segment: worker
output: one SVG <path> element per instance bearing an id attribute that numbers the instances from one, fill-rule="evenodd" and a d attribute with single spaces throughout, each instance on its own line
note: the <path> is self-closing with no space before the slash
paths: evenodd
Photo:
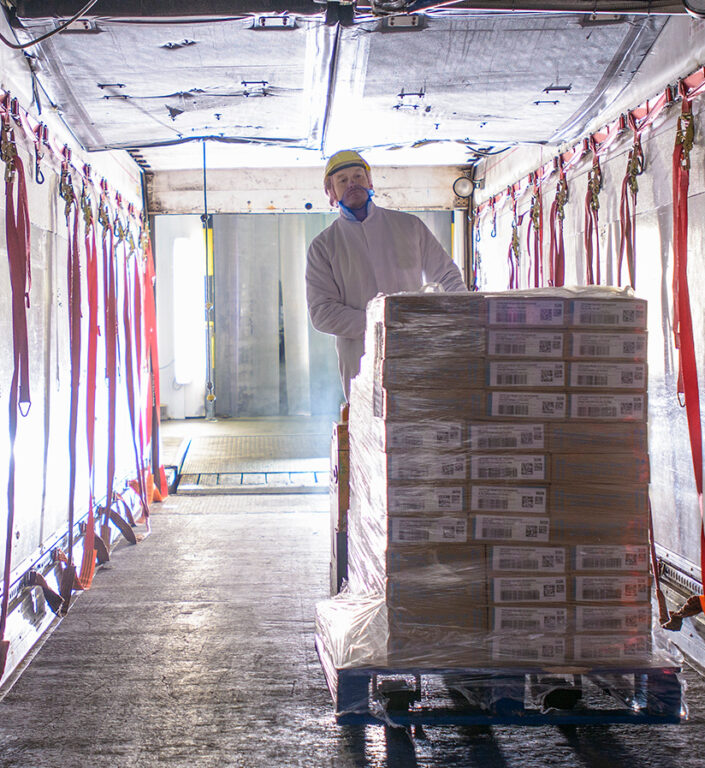
<path id="1" fill-rule="evenodd" d="M 449 292 L 467 292 L 459 270 L 427 227 L 417 216 L 376 206 L 372 201 L 373 189 L 370 167 L 359 153 L 344 149 L 330 157 L 324 171 L 324 188 L 332 205 L 339 208 L 339 217 L 312 241 L 308 251 L 306 274 L 307 301 L 312 325 L 319 331 L 335 335 L 339 367 L 345 397 L 349 400 L 350 382 L 358 373 L 363 352 L 367 302 L 378 294 L 418 291 L 426 283 L 436 283 Z"/>

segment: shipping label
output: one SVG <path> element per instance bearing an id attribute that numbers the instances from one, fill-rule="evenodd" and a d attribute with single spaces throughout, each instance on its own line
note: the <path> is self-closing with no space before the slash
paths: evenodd
<path id="1" fill-rule="evenodd" d="M 543 424 L 482 423 L 468 424 L 468 441 L 470 450 L 542 450 L 545 446 L 545 429 Z"/>
<path id="2" fill-rule="evenodd" d="M 461 423 L 441 422 L 429 422 L 423 421 L 416 423 L 386 423 L 386 446 L 383 446 L 388 450 L 448 450 L 461 448 L 463 443 Z"/>
<path id="3" fill-rule="evenodd" d="M 570 387 L 645 390 L 647 385 L 646 363 L 573 362 L 570 366 Z"/>
<path id="4" fill-rule="evenodd" d="M 568 610 L 564 607 L 531 606 L 533 607 L 494 607 L 492 613 L 492 624 L 491 631 L 497 632 L 538 633 L 563 633 L 567 630 Z"/>
<path id="5" fill-rule="evenodd" d="M 452 479 L 459 480 L 465 479 L 467 475 L 467 461 L 464 454 L 437 454 L 430 453 L 419 455 L 413 455 L 393 454 L 388 456 L 389 476 L 391 480 L 448 480 Z"/>
<path id="6" fill-rule="evenodd" d="M 577 606 L 575 610 L 575 627 L 577 632 L 618 632 L 646 633 L 651 631 L 651 609 L 649 604 L 634 606 Z"/>
<path id="7" fill-rule="evenodd" d="M 488 334 L 488 342 L 487 347 L 488 355 L 493 356 L 525 358 L 533 357 L 552 358 L 558 359 L 563 357 L 564 349 L 564 334 L 559 332 L 524 330 L 489 329 Z"/>
<path id="8" fill-rule="evenodd" d="M 544 419 L 561 419 L 566 417 L 567 397 L 565 393 L 522 392 L 489 392 L 489 415 L 495 417 L 506 417 Z"/>
<path id="9" fill-rule="evenodd" d="M 475 515 L 474 520 L 474 539 L 479 540 L 492 540 L 538 542 L 549 542 L 549 518 L 536 517 L 493 516 L 489 515 Z"/>
<path id="10" fill-rule="evenodd" d="M 574 567 L 576 571 L 589 570 L 633 571 L 648 571 L 648 551 L 646 546 L 634 545 L 576 545 L 575 550 L 575 560 Z"/>
<path id="11" fill-rule="evenodd" d="M 650 599 L 649 579 L 647 575 L 584 575 L 576 575 L 574 579 L 575 583 L 575 600 L 579 602 L 644 602 Z"/>
<path id="12" fill-rule="evenodd" d="M 561 576 L 545 577 L 498 577 L 491 579 L 491 592 L 492 600 L 496 603 L 549 602 L 565 602 L 567 590 L 566 577 Z"/>
<path id="13" fill-rule="evenodd" d="M 647 338 L 645 333 L 589 332 L 575 332 L 569 334 L 569 356 L 575 358 L 627 359 L 641 361 L 645 361 L 647 357 Z"/>
<path id="14" fill-rule="evenodd" d="M 417 513 L 436 512 L 457 513 L 465 511 L 465 489 L 461 486 L 437 487 L 430 486 L 426 487 L 416 485 L 412 487 L 401 487 L 389 486 L 388 491 L 388 512 L 392 514 L 405 513 Z"/>
<path id="15" fill-rule="evenodd" d="M 566 566 L 566 551 L 564 547 L 502 546 L 491 546 L 490 566 L 493 571 L 530 571 L 548 573 L 564 573 Z"/>
<path id="16" fill-rule="evenodd" d="M 489 361 L 488 386 L 493 387 L 516 387 L 520 388 L 563 387 L 566 381 L 565 362 L 524 361 L 520 363 L 513 361 Z"/>
<path id="17" fill-rule="evenodd" d="M 501 662 L 532 662 L 544 664 L 563 663 L 566 656 L 566 642 L 564 637 L 556 636 L 522 637 L 509 635 L 502 637 L 493 637 L 491 654 L 493 660 Z"/>
<path id="18" fill-rule="evenodd" d="M 533 480 L 542 481 L 547 479 L 547 456 L 540 454 L 495 454 L 483 455 L 471 454 L 470 459 L 470 479 L 484 481 L 528 481 Z"/>
<path id="19" fill-rule="evenodd" d="M 483 512 L 532 513 L 545 515 L 547 510 L 547 503 L 548 489 L 544 487 L 522 486 L 502 486 L 472 485 L 470 497 L 471 511 Z"/>
<path id="20" fill-rule="evenodd" d="M 542 298 L 530 299 L 520 298 L 488 297 L 489 325 L 540 326 L 562 327 L 565 322 L 565 308 L 564 301 L 560 299 Z"/>
<path id="21" fill-rule="evenodd" d="M 576 661 L 592 662 L 597 661 L 618 661 L 636 659 L 642 659 L 650 654 L 650 637 L 641 635 L 631 637 L 617 636 L 605 636 L 575 635 L 573 642 L 573 656 Z"/>
<path id="22" fill-rule="evenodd" d="M 647 415 L 646 408 L 646 395 L 635 395 L 608 394 L 574 393 L 570 397 L 570 418 L 581 419 L 610 420 L 645 420 Z"/>
<path id="23" fill-rule="evenodd" d="M 571 302 L 570 322 L 574 326 L 607 326 L 617 328 L 646 329 L 646 302 L 642 300 L 606 300 L 576 299 Z"/>
<path id="24" fill-rule="evenodd" d="M 431 519 L 402 517 L 388 519 L 391 536 L 391 543 L 396 544 L 453 543 L 462 543 L 467 541 L 467 520 L 463 517 L 446 517 Z"/>

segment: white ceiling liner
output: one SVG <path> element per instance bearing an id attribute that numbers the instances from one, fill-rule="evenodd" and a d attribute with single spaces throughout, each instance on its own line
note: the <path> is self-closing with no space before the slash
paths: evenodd
<path id="1" fill-rule="evenodd" d="M 390 31 L 383 20 L 361 20 L 352 27 L 325 26 L 322 16 L 299 16 L 292 30 L 253 30 L 251 18 L 193 21 L 96 19 L 99 32 L 59 34 L 36 47 L 39 80 L 79 140 L 89 149 L 138 148 L 145 163 L 153 170 L 198 167 L 203 154 L 200 144 L 159 147 L 209 136 L 209 166 L 314 164 L 341 147 L 354 147 L 374 153 L 374 162 L 399 165 L 415 160 L 420 164 L 463 164 L 474 159 L 468 147 L 496 148 L 517 143 L 557 143 L 577 138 L 584 127 L 624 92 L 667 21 L 663 16 L 596 17 L 572 14 L 442 12 L 428 13 L 420 29 Z M 53 21 L 36 19 L 25 23 L 32 38 L 52 27 Z M 567 90 L 544 90 L 559 85 Z"/>

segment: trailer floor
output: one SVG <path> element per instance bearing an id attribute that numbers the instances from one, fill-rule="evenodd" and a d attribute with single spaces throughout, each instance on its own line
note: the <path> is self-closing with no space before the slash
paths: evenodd
<path id="1" fill-rule="evenodd" d="M 327 595 L 329 547 L 327 497 L 312 495 L 266 495 L 258 496 L 171 497 L 153 509 L 153 535 L 135 547 L 121 546 L 96 576 L 92 589 L 80 597 L 0 704 L 0 767 L 5 768 L 211 768 L 329 768 L 414 768 L 420 766 L 503 768 L 699 768 L 705 765 L 705 680 L 687 669 L 690 720 L 678 726 L 588 726 L 562 730 L 554 727 L 429 727 L 415 737 L 379 726 L 338 727 L 313 643 L 313 604 Z"/>

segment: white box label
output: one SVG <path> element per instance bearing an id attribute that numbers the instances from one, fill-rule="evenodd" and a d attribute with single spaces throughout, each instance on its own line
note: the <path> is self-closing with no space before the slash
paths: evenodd
<path id="1" fill-rule="evenodd" d="M 576 606 L 576 631 L 583 632 L 651 632 L 651 612 L 649 604 L 641 606 Z"/>
<path id="2" fill-rule="evenodd" d="M 646 334 L 640 333 L 609 333 L 575 332 L 570 335 L 570 355 L 575 358 L 593 358 L 646 360 L 647 352 L 647 345 Z"/>
<path id="3" fill-rule="evenodd" d="M 513 481 L 546 480 L 546 456 L 539 454 L 500 454 L 480 455 L 472 454 L 470 458 L 470 479 L 485 481 L 504 481 L 509 482 Z"/>
<path id="4" fill-rule="evenodd" d="M 646 389 L 646 363 L 638 363 L 574 362 L 570 366 L 570 387 L 622 389 Z"/>
<path id="5" fill-rule="evenodd" d="M 542 450 L 545 446 L 545 429 L 543 424 L 480 423 L 468 425 L 468 441 L 470 450 Z"/>
<path id="6" fill-rule="evenodd" d="M 428 454 L 406 456 L 399 454 L 389 455 L 389 477 L 394 480 L 432 480 L 465 479 L 467 475 L 467 462 L 464 454 Z"/>
<path id="7" fill-rule="evenodd" d="M 567 628 L 567 608 L 561 607 L 531 606 L 533 607 L 494 607 L 493 612 L 493 618 L 492 631 L 496 632 L 543 633 L 564 633 Z"/>
<path id="8" fill-rule="evenodd" d="M 492 546 L 491 551 L 491 569 L 495 571 L 528 571 L 558 573 L 564 573 L 566 565 L 566 551 L 564 547 L 502 546 Z"/>
<path id="9" fill-rule="evenodd" d="M 577 299 L 571 302 L 571 323 L 575 326 L 608 326 L 618 328 L 625 328 L 642 329 L 646 328 L 646 302 L 637 300 L 629 300 L 611 299 L 601 300 Z"/>
<path id="10" fill-rule="evenodd" d="M 575 600 L 581 602 L 602 602 L 607 601 L 630 602 L 643 602 L 648 601 L 650 597 L 649 580 L 647 575 L 621 576 L 617 575 L 603 576 L 576 575 L 575 580 Z"/>
<path id="11" fill-rule="evenodd" d="M 391 541 L 395 544 L 440 543 L 461 543 L 467 541 L 467 522 L 465 518 L 444 517 L 433 519 L 405 518 L 388 518 L 391 531 Z"/>
<path id="12" fill-rule="evenodd" d="M 646 416 L 646 395 L 634 395 L 575 393 L 570 395 L 570 418 L 581 419 L 610 420 L 644 420 Z"/>
<path id="13" fill-rule="evenodd" d="M 563 333 L 525 330 L 509 330 L 489 329 L 488 334 L 488 354 L 492 356 L 515 357 L 523 358 L 528 357 L 562 358 L 564 350 L 564 338 Z"/>
<path id="14" fill-rule="evenodd" d="M 495 603 L 548 602 L 565 602 L 567 589 L 565 576 L 553 576 L 551 577 L 499 577 L 491 579 L 492 591 L 492 598 Z"/>
<path id="15" fill-rule="evenodd" d="M 462 447 L 462 428 L 459 423 L 437 422 L 421 422 L 419 423 L 390 423 L 386 425 L 387 434 L 385 447 L 389 450 L 394 449 L 408 450 L 413 449 L 437 449 L 448 450 Z"/>
<path id="16" fill-rule="evenodd" d="M 643 658 L 650 653 L 650 639 L 646 636 L 625 637 L 621 636 L 602 636 L 576 635 L 573 640 L 574 656 L 575 660 L 584 661 L 618 661 L 636 658 Z"/>
<path id="17" fill-rule="evenodd" d="M 388 487 L 388 512 L 393 513 L 410 513 L 441 512 L 456 513 L 464 511 L 465 497 L 465 489 L 461 486 L 453 486 L 445 488 L 427 487 L 392 487 Z"/>
<path id="18" fill-rule="evenodd" d="M 565 319 L 565 309 L 563 300 L 544 298 L 530 299 L 518 298 L 488 297 L 489 325 L 544 326 L 563 326 Z"/>
<path id="19" fill-rule="evenodd" d="M 516 512 L 523 513 L 530 512 L 542 515 L 546 514 L 548 492 L 546 487 L 520 486 L 499 486 L 473 485 L 471 489 L 471 510 L 479 512 L 505 512 L 512 513 Z"/>
<path id="20" fill-rule="evenodd" d="M 479 540 L 494 540 L 540 542 L 547 542 L 549 538 L 549 518 L 537 517 L 522 517 L 477 515 L 474 519 L 474 539 Z"/>
<path id="21" fill-rule="evenodd" d="M 488 386 L 493 387 L 522 387 L 526 388 L 553 387 L 563 387 L 566 381 L 565 362 L 524 361 L 520 363 L 512 361 L 490 361 L 489 365 Z"/>
<path id="22" fill-rule="evenodd" d="M 648 571 L 648 550 L 646 546 L 632 545 L 576 545 L 575 550 L 575 570 Z"/>
<path id="23" fill-rule="evenodd" d="M 497 417 L 510 417 L 548 419 L 560 419 L 565 418 L 567 396 L 563 393 L 519 392 L 489 392 L 489 398 L 490 404 L 489 415 Z"/>
<path id="24" fill-rule="evenodd" d="M 566 654 L 565 639 L 559 636 L 519 637 L 506 636 L 492 638 L 492 659 L 498 661 L 509 661 L 547 663 L 562 663 L 565 659 Z"/>

